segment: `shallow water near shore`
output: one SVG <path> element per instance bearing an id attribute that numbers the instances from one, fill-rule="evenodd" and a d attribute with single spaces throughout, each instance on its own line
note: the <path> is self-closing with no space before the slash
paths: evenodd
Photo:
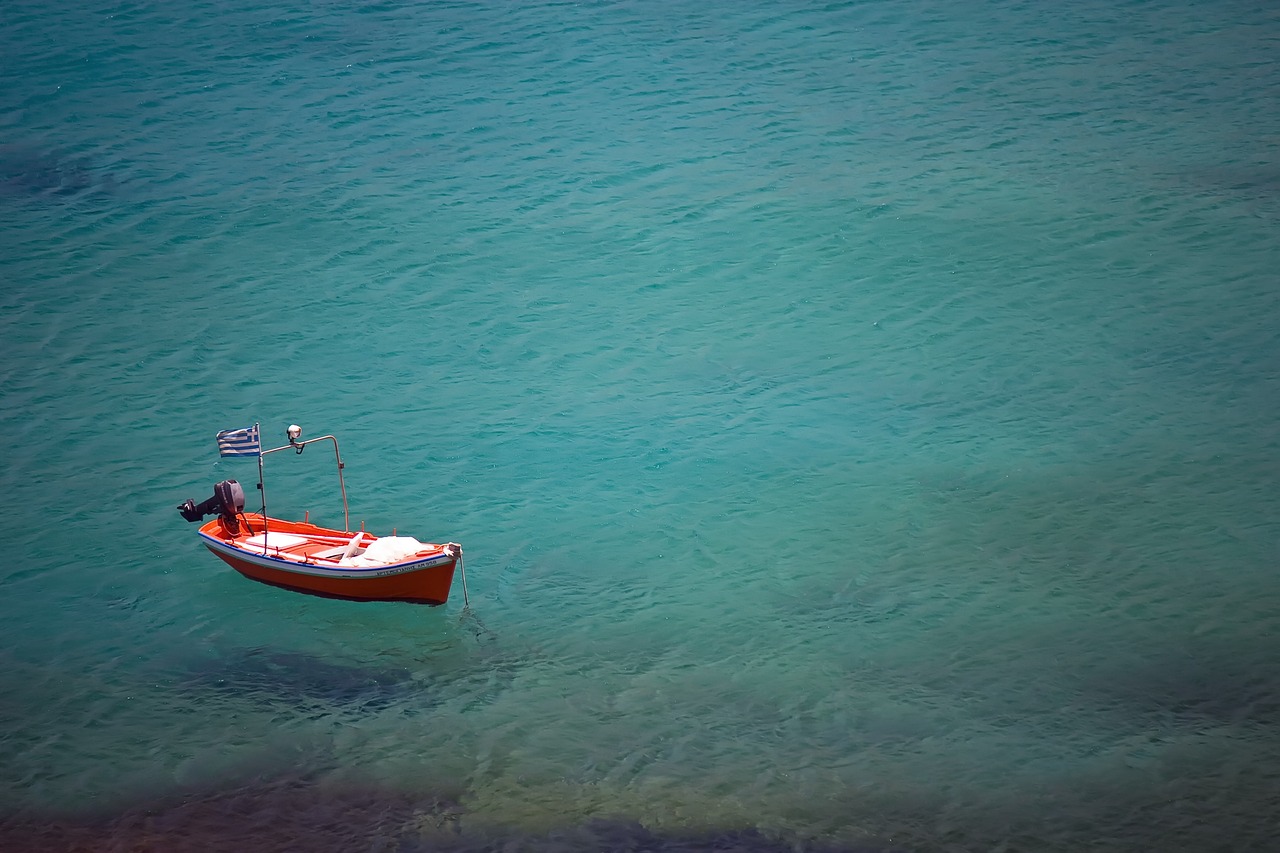
<path id="1" fill-rule="evenodd" d="M 1266 850 L 1280 831 L 1279 314 L 1280 119 L 1273 107 L 1280 19 L 1249 4 L 1121 3 L 505 3 L 80 3 L 56 10 L 19 0 L 0 35 L 0 414 L 3 562 L 0 566 L 0 848 L 9 849 L 1004 851 Z M 253 483 L 254 461 L 217 458 L 213 434 L 259 421 L 272 444 L 290 423 L 341 439 L 353 523 L 465 546 L 468 593 L 440 607 L 328 601 L 247 582 L 205 551 L 173 507 L 227 477 Z M 267 457 L 271 513 L 342 524 L 330 455 Z"/>

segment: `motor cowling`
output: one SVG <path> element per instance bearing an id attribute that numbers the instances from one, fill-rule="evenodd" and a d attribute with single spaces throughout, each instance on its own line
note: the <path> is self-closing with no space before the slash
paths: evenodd
<path id="1" fill-rule="evenodd" d="M 234 480 L 226 480 L 215 484 L 213 496 L 197 504 L 190 498 L 176 508 L 187 522 L 201 522 L 205 516 L 217 513 L 225 520 L 233 522 L 238 514 L 243 511 L 245 504 L 245 494 L 240 484 Z"/>

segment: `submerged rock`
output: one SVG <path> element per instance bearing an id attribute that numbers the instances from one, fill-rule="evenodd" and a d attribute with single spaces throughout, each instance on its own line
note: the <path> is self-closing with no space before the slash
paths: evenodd
<path id="1" fill-rule="evenodd" d="M 374 785 L 341 784 L 310 777 L 285 776 L 216 790 L 195 790 L 137 804 L 117 814 L 82 817 L 27 814 L 0 818 L 0 849 L 30 851 L 154 851 L 158 853 L 237 853 L 305 850 L 309 852 L 375 850 L 409 853 L 454 853 L 517 850 L 533 853 L 596 853 L 603 851 L 694 853 L 701 851 L 736 851 L 740 853 L 905 853 L 901 848 L 872 845 L 841 846 L 826 842 L 784 838 L 753 828 L 692 831 L 651 829 L 627 819 L 595 820 L 534 834 L 492 826 L 470 832 L 456 792 L 394 791 Z"/>
<path id="2" fill-rule="evenodd" d="M 382 790 L 375 786 L 329 784 L 307 777 L 279 777 L 216 790 L 196 790 L 137 804 L 118 814 L 88 817 L 23 814 L 0 818 L 0 850 L 25 851 L 152 851 L 156 853 L 237 853 L 305 850 L 310 852 L 403 849 L 398 843 L 430 814 L 444 821 L 458 809 L 450 796 Z"/>

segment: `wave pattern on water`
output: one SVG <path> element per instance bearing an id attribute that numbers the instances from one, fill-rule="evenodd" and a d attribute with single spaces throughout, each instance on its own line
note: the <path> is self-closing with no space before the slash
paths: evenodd
<path id="1" fill-rule="evenodd" d="M 1276 835 L 1277 607 L 1280 349 L 1274 292 L 1278 176 L 1273 13 L 1250 4 L 1114 3 L 802 3 L 432 2 L 182 5 L 102 0 L 59 8 L 13 2 L 0 37 L 0 434 L 6 448 L 0 716 L 0 847 L 205 849 L 479 849 L 1008 850 L 1265 850 Z M 272 437 L 288 422 L 342 438 L 355 520 L 466 544 L 474 612 L 321 601 L 249 584 L 198 549 L 172 507 L 226 476 L 251 481 L 253 465 L 214 457 L 212 433 L 258 420 Z M 273 512 L 337 520 L 324 459 L 270 460 Z"/>

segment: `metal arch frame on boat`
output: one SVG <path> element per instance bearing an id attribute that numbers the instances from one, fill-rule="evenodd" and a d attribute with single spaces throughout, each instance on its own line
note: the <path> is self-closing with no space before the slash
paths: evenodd
<path id="1" fill-rule="evenodd" d="M 307 445 L 327 440 L 333 442 L 336 464 L 344 510 L 344 532 L 350 533 L 349 512 L 343 472 L 345 465 L 341 458 L 338 441 L 334 435 L 330 434 L 311 439 L 300 441 L 301 428 L 293 424 L 287 429 L 288 444 L 262 451 L 258 454 L 258 463 L 259 477 L 258 488 L 262 498 L 263 535 L 263 555 L 267 555 L 269 551 L 269 518 L 267 514 L 263 459 L 268 454 L 293 448 L 297 454 L 301 455 Z M 463 557 L 459 553 L 458 558 L 459 572 L 461 576 L 464 598 L 464 608 L 469 608 L 469 601 Z M 260 430 L 260 424 L 255 424 Z"/>
<path id="2" fill-rule="evenodd" d="M 263 554 L 267 555 L 269 547 L 269 524 L 264 476 L 263 457 L 269 454 L 293 448 L 297 454 L 301 455 L 307 445 L 327 440 L 333 442 L 338 475 L 344 511 L 344 532 L 350 533 L 349 511 L 343 472 L 345 465 L 341 459 L 338 441 L 334 435 L 330 434 L 311 439 L 300 441 L 301 428 L 291 424 L 287 432 L 289 444 L 261 451 L 258 456 L 258 466 L 259 476 L 258 487 L 262 500 L 263 534 Z"/>

